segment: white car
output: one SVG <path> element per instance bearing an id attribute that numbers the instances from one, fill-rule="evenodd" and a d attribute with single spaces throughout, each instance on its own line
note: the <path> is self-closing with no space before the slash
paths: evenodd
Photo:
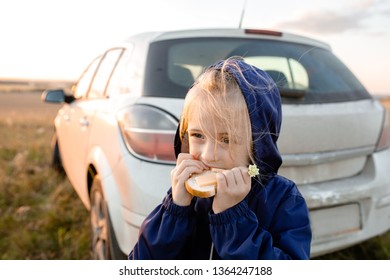
<path id="1" fill-rule="evenodd" d="M 47 102 L 64 102 L 55 119 L 55 139 L 53 161 L 56 166 L 62 166 L 84 205 L 90 211 L 94 257 L 102 259 L 125 259 L 137 240 L 139 227 L 144 219 L 161 201 L 170 187 L 170 172 L 175 164 L 173 140 L 186 92 L 203 69 L 219 60 L 234 56 L 242 56 L 248 62 L 268 71 L 278 85 L 283 101 L 283 123 L 278 144 L 284 161 L 279 174 L 294 180 L 308 203 L 313 233 L 312 257 L 350 246 L 386 232 L 390 227 L 390 129 L 386 111 L 378 101 L 373 98 L 344 64 L 334 56 L 327 44 L 308 38 L 274 31 L 239 29 L 212 29 L 148 33 L 136 35 L 109 49 L 92 61 L 73 88 L 71 95 L 61 90 L 47 90 L 41 97 Z"/>

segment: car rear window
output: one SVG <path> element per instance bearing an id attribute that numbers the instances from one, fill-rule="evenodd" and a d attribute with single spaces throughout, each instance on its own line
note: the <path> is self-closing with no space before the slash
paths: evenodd
<path id="1" fill-rule="evenodd" d="M 344 102 L 372 98 L 366 89 L 342 62 L 328 50 L 319 47 L 271 40 L 231 38 L 193 38 L 189 39 L 168 40 L 155 42 L 150 45 L 146 67 L 144 90 L 144 96 L 179 98 L 183 98 L 194 81 L 206 67 L 220 60 L 233 56 L 241 56 L 248 62 L 268 72 L 277 84 L 281 93 L 283 103 L 303 103 L 307 104 L 316 103 Z"/>

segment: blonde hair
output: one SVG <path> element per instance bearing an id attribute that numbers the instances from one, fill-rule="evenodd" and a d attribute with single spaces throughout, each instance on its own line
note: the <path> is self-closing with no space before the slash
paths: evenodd
<path id="1" fill-rule="evenodd" d="M 229 145 L 232 143 L 245 141 L 249 156 L 249 160 L 254 163 L 253 149 L 252 132 L 248 109 L 243 95 L 234 77 L 229 73 L 225 71 L 213 68 L 209 68 L 199 77 L 187 94 L 184 104 L 180 125 L 180 135 L 182 142 L 185 141 L 189 120 L 196 122 L 202 129 L 202 124 L 207 122 L 215 127 L 222 124 L 226 129 L 229 139 Z M 237 127 L 242 127 L 245 135 L 238 135 Z"/>

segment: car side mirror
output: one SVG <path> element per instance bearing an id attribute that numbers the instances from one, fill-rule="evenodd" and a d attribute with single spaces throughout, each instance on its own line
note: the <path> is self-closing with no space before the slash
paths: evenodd
<path id="1" fill-rule="evenodd" d="M 70 103 L 74 101 L 76 99 L 72 96 L 66 95 L 64 90 L 62 89 L 57 89 L 53 90 L 46 90 L 42 93 L 41 98 L 42 101 L 50 103 L 61 103 L 65 102 L 66 103 Z"/>

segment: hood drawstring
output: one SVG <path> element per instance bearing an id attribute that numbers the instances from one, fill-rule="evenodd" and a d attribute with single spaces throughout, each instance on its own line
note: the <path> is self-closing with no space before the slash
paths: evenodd
<path id="1" fill-rule="evenodd" d="M 212 241 L 211 246 L 209 260 L 212 260 L 213 258 L 214 245 Z"/>

